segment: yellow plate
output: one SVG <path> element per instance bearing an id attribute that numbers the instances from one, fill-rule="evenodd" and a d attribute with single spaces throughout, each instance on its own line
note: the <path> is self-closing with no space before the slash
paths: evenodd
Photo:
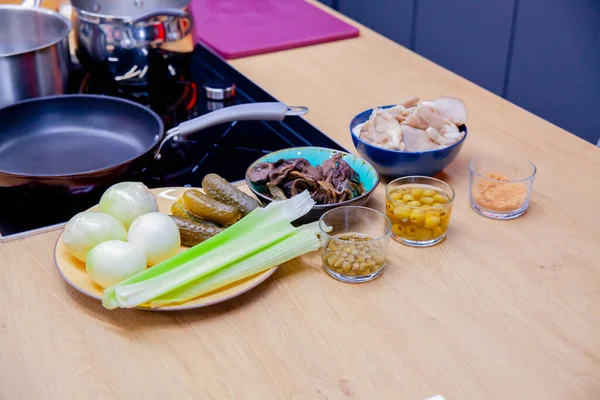
<path id="1" fill-rule="evenodd" d="M 89 277 L 85 269 L 85 264 L 72 256 L 65 246 L 63 240 L 63 234 L 60 234 L 55 249 L 55 263 L 61 275 L 69 285 L 80 292 L 98 300 L 102 300 L 103 289 Z M 254 276 L 234 283 L 225 287 L 189 301 L 185 303 L 157 308 L 150 308 L 149 304 L 144 304 L 136 308 L 156 311 L 167 311 L 186 310 L 208 306 L 228 300 L 252 289 L 264 281 L 274 273 L 277 267 L 272 268 Z M 180 187 L 176 188 L 167 188 L 151 189 L 157 198 L 160 213 L 170 214 L 170 206 L 190 188 Z M 98 206 L 94 206 L 89 211 L 97 211 Z M 241 190 L 247 192 L 245 185 Z M 181 247 L 182 252 L 187 247 Z"/>

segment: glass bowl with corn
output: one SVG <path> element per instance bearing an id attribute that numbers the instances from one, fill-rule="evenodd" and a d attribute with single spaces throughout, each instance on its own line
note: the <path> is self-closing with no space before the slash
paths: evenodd
<path id="1" fill-rule="evenodd" d="M 386 186 L 386 214 L 392 223 L 392 231 L 391 235 L 394 240 L 407 245 L 420 247 L 431 246 L 440 242 L 445 238 L 451 215 L 454 197 L 454 191 L 451 186 L 440 180 L 434 178 L 422 176 L 409 176 L 394 180 Z"/>

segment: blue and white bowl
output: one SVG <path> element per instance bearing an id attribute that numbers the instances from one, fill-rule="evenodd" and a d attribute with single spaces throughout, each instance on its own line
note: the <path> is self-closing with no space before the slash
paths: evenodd
<path id="1" fill-rule="evenodd" d="M 327 211 L 342 206 L 352 205 L 357 206 L 365 205 L 369 200 L 380 179 L 379 175 L 374 167 L 370 163 L 359 157 L 350 153 L 336 150 L 318 147 L 297 147 L 276 151 L 268 154 L 260 158 L 250 165 L 246 172 L 246 182 L 248 186 L 258 199 L 264 204 L 270 203 L 273 199 L 267 195 L 269 193 L 266 186 L 258 185 L 251 182 L 249 178 L 249 171 L 256 165 L 263 162 L 275 162 L 282 159 L 304 158 L 314 166 L 321 164 L 338 152 L 342 154 L 342 159 L 348 163 L 359 175 L 361 181 L 366 191 L 361 195 L 355 198 L 339 203 L 322 205 L 323 204 L 316 204 L 309 213 L 294 223 L 299 224 L 303 224 L 316 221 Z"/>
<path id="2" fill-rule="evenodd" d="M 465 133 L 462 139 L 458 142 L 446 148 L 417 152 L 410 152 L 386 149 L 368 143 L 362 140 L 354 134 L 353 129 L 359 124 L 366 122 L 369 118 L 373 109 L 369 109 L 360 113 L 351 120 L 350 127 L 350 131 L 353 142 L 359 154 L 375 167 L 380 174 L 392 178 L 415 175 L 426 176 L 432 176 L 446 168 L 458 155 L 467 136 L 467 129 L 466 125 L 459 126 L 459 130 Z M 392 107 L 395 105 L 389 105 L 378 107 L 383 109 Z"/>

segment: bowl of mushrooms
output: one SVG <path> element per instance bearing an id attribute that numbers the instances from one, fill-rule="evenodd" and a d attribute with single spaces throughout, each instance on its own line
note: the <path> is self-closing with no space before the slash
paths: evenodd
<path id="1" fill-rule="evenodd" d="M 396 105 L 388 105 L 365 110 L 353 118 L 350 124 L 350 130 L 353 142 L 359 154 L 376 168 L 380 174 L 389 177 L 397 177 L 413 175 L 431 176 L 446 168 L 458 155 L 467 136 L 467 129 L 466 125 L 467 113 L 466 107 L 462 100 L 454 97 L 442 97 L 429 101 L 422 101 L 415 96 Z"/>

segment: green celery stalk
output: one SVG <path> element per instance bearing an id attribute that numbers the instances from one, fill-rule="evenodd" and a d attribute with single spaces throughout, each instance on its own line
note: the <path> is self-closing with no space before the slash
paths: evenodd
<path id="1" fill-rule="evenodd" d="M 137 306 L 178 288 L 186 284 L 247 256 L 260 251 L 274 243 L 294 233 L 295 229 L 288 221 L 280 220 L 264 227 L 259 231 L 254 230 L 225 243 L 217 249 L 202 255 L 189 262 L 159 276 L 136 283 L 116 287 L 116 296 L 120 306 L 129 308 Z"/>
<path id="2" fill-rule="evenodd" d="M 151 307 L 158 307 L 173 303 L 181 303 L 200 296 L 232 283 L 257 274 L 309 252 L 316 250 L 320 247 L 320 240 L 311 231 L 299 229 L 292 235 L 258 253 L 246 257 L 225 267 L 151 301 Z"/>
<path id="3" fill-rule="evenodd" d="M 271 222 L 283 219 L 291 222 L 310 211 L 314 203 L 309 193 L 306 191 L 288 200 L 273 202 L 266 207 L 256 209 L 241 220 L 221 233 L 171 258 L 133 276 L 116 285 L 104 290 L 103 299 L 103 305 L 110 310 L 120 306 L 116 294 L 116 288 L 154 278 L 190 262 L 202 255 L 217 249 L 225 243 L 255 228 L 259 228 Z"/>

